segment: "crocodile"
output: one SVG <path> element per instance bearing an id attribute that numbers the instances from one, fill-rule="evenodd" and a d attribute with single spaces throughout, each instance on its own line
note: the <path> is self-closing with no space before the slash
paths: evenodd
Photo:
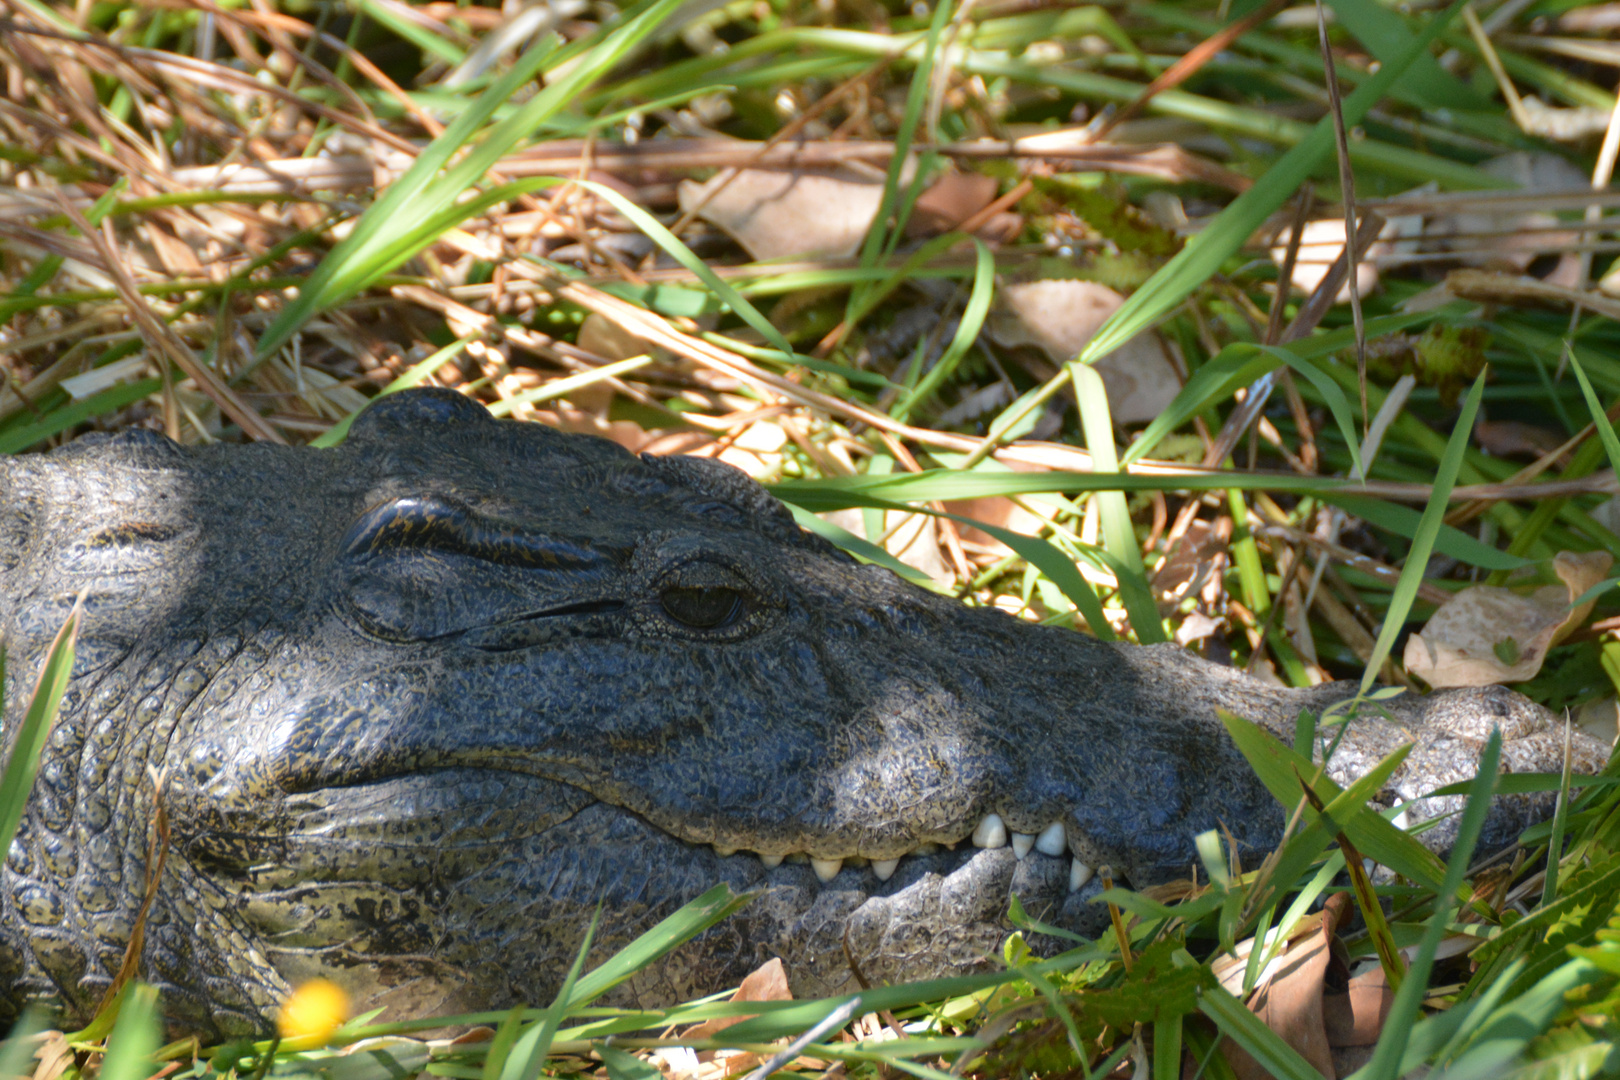
<path id="1" fill-rule="evenodd" d="M 50 643 L 77 601 L 83 610 L 74 669 L 0 884 L 0 1019 L 41 998 L 81 1017 L 94 1010 L 131 952 L 177 1026 L 221 1039 L 266 1031 L 289 987 L 316 975 L 339 982 L 359 1007 L 402 1018 L 549 1000 L 601 904 L 594 956 L 606 956 L 720 881 L 757 896 L 747 907 L 614 991 L 627 1004 L 663 1004 L 720 988 L 777 955 L 799 994 L 834 993 L 870 981 L 966 972 L 994 965 L 1014 895 L 1036 919 L 1096 932 L 1100 867 L 1138 887 L 1189 875 L 1198 834 L 1221 829 L 1249 863 L 1278 843 L 1286 820 L 1216 717 L 1222 708 L 1292 741 L 1297 717 L 1348 697 L 1350 684 L 1278 689 L 1169 646 L 1120 645 L 932 594 L 807 532 L 762 485 L 710 458 L 636 456 L 607 441 L 504 420 L 452 391 L 422 389 L 379 398 L 333 450 L 260 444 L 183 447 L 149 431 L 86 436 L 51 453 L 0 460 L 0 639 L 7 652 L 3 745 L 9 745 Z M 1502 730 L 1504 769 L 1550 771 L 1562 764 L 1566 730 L 1543 708 L 1500 686 L 1396 698 L 1347 726 L 1327 768 L 1343 784 L 1407 742 L 1411 753 L 1380 794 L 1443 848 L 1457 800 L 1422 796 L 1472 774 L 1490 729 Z M 1484 843 L 1505 844 L 1549 810 L 1546 796 L 1498 796 Z M 1574 768 L 1601 770 L 1608 748 L 1573 734 Z"/>

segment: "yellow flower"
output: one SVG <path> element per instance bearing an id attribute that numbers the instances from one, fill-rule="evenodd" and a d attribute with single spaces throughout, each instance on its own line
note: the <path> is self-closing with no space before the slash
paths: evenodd
<path id="1" fill-rule="evenodd" d="M 347 1018 L 349 1009 L 348 997 L 342 989 L 325 979 L 316 978 L 302 984 L 289 995 L 283 1005 L 277 1022 L 283 1039 L 307 1039 L 317 1044 L 325 1044 Z"/>

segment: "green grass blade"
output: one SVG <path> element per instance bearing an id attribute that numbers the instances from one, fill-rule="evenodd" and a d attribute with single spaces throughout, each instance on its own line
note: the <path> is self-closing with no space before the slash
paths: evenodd
<path id="1" fill-rule="evenodd" d="M 1620 440 L 1608 418 L 1574 349 L 1570 349 L 1567 354 L 1592 418 L 1595 427 L 1612 467 L 1620 473 Z"/>
<path id="2" fill-rule="evenodd" d="M 568 1013 L 571 999 L 585 963 L 600 920 L 601 911 L 599 906 L 587 929 L 575 959 L 553 1002 L 544 1015 L 518 1038 L 500 1072 L 500 1080 L 537 1080 L 549 1057 L 550 1047 L 563 1020 Z"/>
<path id="3" fill-rule="evenodd" d="M 912 190 L 902 201 L 899 188 L 903 171 L 921 119 L 938 54 L 939 41 L 947 26 L 953 5 L 947 0 L 937 0 L 927 32 L 924 36 L 922 54 L 912 74 L 904 111 L 895 135 L 895 151 L 890 159 L 878 212 L 861 245 L 858 264 L 863 268 L 875 267 L 885 250 L 892 250 L 893 242 L 903 231 L 903 215 L 895 216 L 903 201 L 908 209 L 920 187 L 923 170 L 919 169 L 911 184 Z M 846 306 L 845 322 L 852 325 L 857 311 L 870 287 L 853 289 Z M 891 218 L 894 232 L 890 236 Z"/>
<path id="4" fill-rule="evenodd" d="M 664 1074 L 649 1062 L 609 1045 L 600 1045 L 596 1051 L 601 1057 L 606 1068 L 609 1080 L 662 1080 Z"/>
<path id="5" fill-rule="evenodd" d="M 1353 328 L 1341 328 L 1267 350 L 1248 342 L 1230 344 L 1198 368 L 1160 416 L 1155 418 L 1123 454 L 1123 461 L 1130 463 L 1149 455 L 1156 445 L 1194 415 L 1230 397 L 1235 390 L 1249 385 L 1261 376 L 1284 363 L 1283 354 L 1305 361 L 1321 359 L 1353 344 Z M 1369 338 L 1398 332 L 1434 319 L 1434 312 L 1373 317 L 1365 322 Z"/>
<path id="6" fill-rule="evenodd" d="M 663 250 L 695 275 L 741 318 L 783 354 L 783 359 L 790 361 L 795 356 L 792 347 L 770 321 L 671 232 L 637 204 L 606 185 L 580 180 L 575 182 L 611 204 L 628 218 Z"/>
<path id="7" fill-rule="evenodd" d="M 735 894 L 727 884 L 720 884 L 688 903 L 578 981 L 567 1001 L 570 1010 L 583 1007 L 613 987 L 659 959 L 686 941 L 726 918 L 751 900 L 753 893 Z"/>
<path id="8" fill-rule="evenodd" d="M 358 7 L 366 16 L 386 27 L 395 34 L 414 45 L 424 53 L 452 67 L 461 63 L 465 58 L 464 50 L 424 26 L 398 12 L 392 6 L 369 0 L 360 0 Z"/>
<path id="9" fill-rule="evenodd" d="M 639 369 L 653 363 L 651 355 L 643 354 L 603 365 L 594 369 L 551 381 L 539 387 L 490 403 L 488 410 L 493 417 L 504 417 L 509 415 L 517 408 L 559 398 L 604 381 Z"/>
<path id="10" fill-rule="evenodd" d="M 816 534 L 864 561 L 884 566 L 899 576 L 923 587 L 933 587 L 933 582 L 922 572 L 896 558 L 885 549 L 792 503 L 785 503 L 800 527 Z"/>
<path id="11" fill-rule="evenodd" d="M 1146 329 L 1216 274 L 1224 261 L 1241 248 L 1270 215 L 1296 192 L 1332 151 L 1334 142 L 1331 116 L 1319 121 L 1307 136 L 1279 159 L 1255 184 L 1226 207 L 1217 218 L 1121 305 L 1080 352 L 1080 362 L 1090 363 L 1115 350 Z M 1399 56 L 1382 65 L 1376 73 L 1342 101 L 1344 124 L 1356 126 L 1418 57 L 1426 55 L 1428 48 L 1460 10 L 1466 0 L 1455 0 L 1451 6 L 1433 16 L 1418 37 Z"/>
<path id="12" fill-rule="evenodd" d="M 897 421 L 905 422 L 913 410 L 930 399 L 955 370 L 961 359 L 977 341 L 984 324 L 994 294 L 995 274 L 994 256 L 982 242 L 975 238 L 975 268 L 971 292 L 956 332 L 948 347 L 907 398 L 894 409 L 892 414 Z"/>
<path id="13" fill-rule="evenodd" d="M 947 513 L 941 516 L 985 532 L 1004 544 L 1050 579 L 1081 613 L 1094 635 L 1105 641 L 1117 640 L 1096 593 L 1066 554 L 1048 541 L 962 516 Z M 911 513 L 937 513 L 896 501 L 855 493 L 824 503 L 796 498 L 800 488 L 790 491 L 777 490 L 779 497 L 792 508 L 801 524 L 813 518 L 813 511 L 862 507 Z M 888 560 L 857 549 L 856 553 L 882 563 L 901 575 L 915 580 L 913 569 L 898 570 Z M 1119 579 L 1123 569 L 1116 561 L 1101 559 Z M 803 525 L 825 536 L 825 521 L 817 525 Z M 952 476 L 977 475 L 942 470 Z M 932 498 L 957 498 L 962 496 L 943 494 Z"/>
<path id="14" fill-rule="evenodd" d="M 657 0 L 586 50 L 587 58 L 493 127 L 460 162 L 448 163 L 496 111 L 537 74 L 552 52 L 546 45 L 531 48 L 431 145 L 404 174 L 364 213 L 351 234 L 333 248 L 298 294 L 263 334 L 255 356 L 266 357 L 282 347 L 305 321 L 316 313 L 358 292 L 435 239 L 439 232 L 424 226 L 458 201 L 510 149 L 561 110 L 655 30 L 683 0 Z"/>
<path id="15" fill-rule="evenodd" d="M 1298 356 L 1289 350 L 1273 346 L 1261 346 L 1262 351 L 1275 355 L 1314 386 L 1328 408 L 1347 446 L 1353 468 L 1353 475 L 1364 476 L 1365 472 L 1360 456 L 1354 416 L 1350 403 L 1334 379 L 1317 365 Z"/>
<path id="16" fill-rule="evenodd" d="M 162 379 L 154 377 L 114 386 L 82 400 L 71 400 L 29 423 L 10 429 L 0 436 L 0 454 L 18 453 L 43 440 L 62 433 L 96 416 L 113 412 L 160 391 L 162 387 Z"/>
<path id="17" fill-rule="evenodd" d="M 107 1050 L 100 1073 L 101 1080 L 145 1080 L 157 1070 L 154 1056 L 159 1046 L 160 1034 L 157 988 L 147 984 L 134 982 L 126 992 L 117 1020 L 108 1039 Z"/>
<path id="18" fill-rule="evenodd" d="M 1166 641 L 1161 619 L 1145 576 L 1139 543 L 1124 492 L 1115 488 L 1096 493 L 1106 551 L 1120 564 L 1117 574 L 1121 594 L 1139 641 L 1144 644 Z M 1105 389 L 1100 374 L 1090 366 L 1071 362 L 1067 367 L 1075 387 L 1078 408 L 1087 445 L 1099 473 L 1118 473 L 1118 468 L 1111 417 Z"/>
<path id="19" fill-rule="evenodd" d="M 0 781 L 0 850 L 8 850 L 20 824 L 25 806 L 38 771 L 43 748 L 56 718 L 74 664 L 76 637 L 82 614 L 82 598 L 74 607 L 53 641 L 18 729 Z"/>
<path id="20" fill-rule="evenodd" d="M 1419 842 L 1365 806 L 1365 801 L 1378 791 L 1378 786 L 1410 753 L 1409 744 L 1394 751 L 1349 789 L 1342 789 L 1325 775 L 1316 778 L 1312 787 L 1323 800 L 1326 814 L 1351 840 L 1364 855 L 1429 889 L 1438 889 L 1445 871 L 1437 857 Z M 1219 710 L 1223 723 L 1259 778 L 1283 806 L 1291 810 L 1299 799 L 1299 777 L 1316 777 L 1318 764 L 1300 755 L 1254 723 Z"/>
<path id="21" fill-rule="evenodd" d="M 1421 513 L 1413 508 L 1379 499 L 1350 493 L 1324 492 L 1321 497 L 1345 510 L 1349 514 L 1375 527 L 1409 539 L 1415 538 L 1422 523 Z M 1435 549 L 1443 554 L 1474 566 L 1494 570 L 1512 570 L 1532 565 L 1534 561 L 1509 554 L 1483 543 L 1454 526 L 1442 524 L 1435 538 Z"/>
<path id="22" fill-rule="evenodd" d="M 1399 1076 L 1407 1041 L 1414 1023 L 1419 1018 L 1436 952 L 1445 935 L 1458 891 L 1462 887 L 1470 859 L 1489 810 L 1501 752 L 1501 732 L 1494 729 L 1480 758 L 1479 769 L 1460 823 L 1458 837 L 1453 847 L 1442 886 L 1419 949 L 1409 968 L 1407 977 L 1396 993 L 1373 1057 L 1364 1070 L 1364 1080 L 1395 1080 Z M 1482 381 L 1476 382 L 1476 393 Z"/>
<path id="23" fill-rule="evenodd" d="M 525 1009 L 521 1006 L 514 1006 L 501 1022 L 489 1044 L 482 1068 L 482 1080 L 501 1080 L 506 1063 L 519 1036 L 522 1032 Z"/>
<path id="24" fill-rule="evenodd" d="M 47 1013 L 42 1007 L 35 1005 L 28 1008 L 13 1026 L 4 1041 L 0 1041 L 0 1077 L 12 1078 L 32 1076 L 34 1056 L 38 1049 L 37 1036 L 47 1029 Z"/>
<path id="25" fill-rule="evenodd" d="M 1483 370 L 1471 388 L 1438 467 L 1431 493 L 1399 579 L 1392 593 L 1382 626 L 1365 669 L 1359 692 L 1364 695 L 1372 688 L 1397 638 L 1404 628 L 1406 618 L 1415 600 L 1447 508 L 1450 494 L 1470 442 L 1486 376 Z"/>

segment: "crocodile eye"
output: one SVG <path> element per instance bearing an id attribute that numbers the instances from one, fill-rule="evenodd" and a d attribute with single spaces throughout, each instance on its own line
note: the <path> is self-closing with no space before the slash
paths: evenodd
<path id="1" fill-rule="evenodd" d="M 664 590 L 660 598 L 663 609 L 670 618 L 689 627 L 702 630 L 713 630 L 725 628 L 738 620 L 745 610 L 742 594 L 734 589 L 723 587 L 675 587 Z"/>

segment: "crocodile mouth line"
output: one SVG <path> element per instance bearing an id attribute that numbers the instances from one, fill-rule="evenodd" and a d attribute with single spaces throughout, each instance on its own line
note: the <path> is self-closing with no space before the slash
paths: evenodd
<path id="1" fill-rule="evenodd" d="M 1072 853 L 1068 827 L 1061 821 L 1053 821 L 1038 833 L 1019 832 L 1009 828 L 999 813 L 985 813 L 971 830 L 963 826 L 950 840 L 921 842 L 901 853 L 881 856 L 853 852 L 836 856 L 820 856 L 802 848 L 783 850 L 779 840 L 768 853 L 742 844 L 730 844 L 686 837 L 640 812 L 590 789 L 587 785 L 519 770 L 482 766 L 474 771 L 486 773 L 506 773 L 568 787 L 588 797 L 590 801 L 567 815 L 572 818 L 590 805 L 600 805 L 641 822 L 645 827 L 694 852 L 708 851 L 721 860 L 735 857 L 752 858 L 769 873 L 784 864 L 807 865 L 821 884 L 831 884 L 845 868 L 868 869 L 880 884 L 890 881 L 907 858 L 932 856 L 962 850 L 965 861 L 975 850 L 1009 848 L 1020 863 L 1034 853 L 1050 858 L 1069 858 L 1069 892 L 1079 892 L 1095 875 L 1099 868 Z M 335 791 L 428 775 L 424 773 L 406 773 L 369 780 L 359 785 L 338 785 L 324 790 Z"/>
<path id="2" fill-rule="evenodd" d="M 1034 852 L 1053 858 L 1069 856 L 1067 829 L 1061 821 L 1053 822 L 1039 833 L 1020 833 L 1009 830 L 998 813 L 989 813 L 984 816 L 971 832 L 958 841 L 946 843 L 924 843 L 901 855 L 883 858 L 871 858 L 859 855 L 830 858 L 816 857 L 802 851 L 785 854 L 766 854 L 720 844 L 691 845 L 710 848 L 721 858 L 750 853 L 768 870 L 778 867 L 785 861 L 806 862 L 820 882 L 827 884 L 833 881 L 847 865 L 868 867 L 879 882 L 886 882 L 895 874 L 905 857 L 934 855 L 943 849 L 954 850 L 965 843 L 970 849 L 995 849 L 1010 846 L 1017 860 L 1022 861 Z M 1097 869 L 1076 856 L 1070 863 L 1069 892 L 1079 891 L 1094 875 Z"/>

